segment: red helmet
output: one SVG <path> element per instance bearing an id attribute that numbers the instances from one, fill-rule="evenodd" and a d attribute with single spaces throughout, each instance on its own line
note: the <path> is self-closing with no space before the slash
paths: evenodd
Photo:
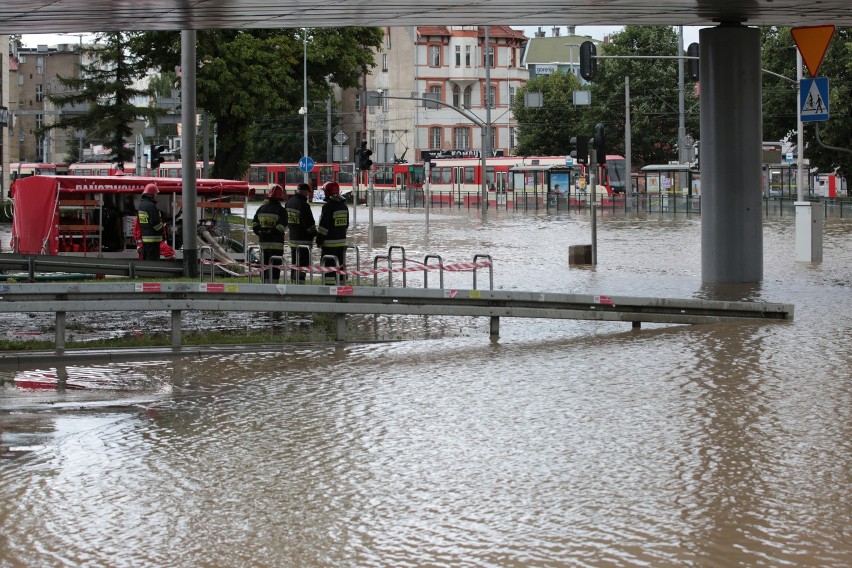
<path id="1" fill-rule="evenodd" d="M 333 181 L 329 181 L 323 185 L 323 189 L 326 196 L 339 196 L 340 192 L 340 188 L 338 183 Z"/>
<path id="2" fill-rule="evenodd" d="M 284 199 L 284 191 L 282 187 L 278 184 L 274 184 L 267 193 L 267 198 L 272 199 Z"/>
<path id="3" fill-rule="evenodd" d="M 148 183 L 145 187 L 143 191 L 143 194 L 155 195 L 159 193 L 158 189 L 156 185 L 152 183 Z"/>

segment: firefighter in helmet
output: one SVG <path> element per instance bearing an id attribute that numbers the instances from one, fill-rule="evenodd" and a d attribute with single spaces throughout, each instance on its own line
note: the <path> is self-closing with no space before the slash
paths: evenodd
<path id="1" fill-rule="evenodd" d="M 341 269 L 345 269 L 346 239 L 349 222 L 349 211 L 344 197 L 340 195 L 340 188 L 337 182 L 331 181 L 324 184 L 325 202 L 322 207 L 317 232 L 316 242 L 321 248 L 321 256 L 323 260 L 323 266 L 333 266 L 333 261 L 324 257 L 332 256 L 337 258 L 337 264 Z M 325 273 L 324 284 L 333 285 L 337 282 L 334 273 Z M 345 282 L 345 275 L 340 273 L 340 283 Z"/>
<path id="2" fill-rule="evenodd" d="M 284 251 L 284 245 L 285 231 L 287 227 L 287 214 L 282 202 L 284 195 L 284 190 L 280 185 L 274 184 L 268 192 L 266 201 L 258 208 L 252 222 L 252 230 L 258 236 L 262 254 L 262 262 L 264 267 L 262 281 L 266 281 L 267 276 L 271 270 L 272 282 L 278 282 L 280 275 L 280 267 Z"/>
<path id="3" fill-rule="evenodd" d="M 142 247 L 142 260 L 159 260 L 161 245 L 164 233 L 164 226 L 159 209 L 157 208 L 156 197 L 159 191 L 155 183 L 150 183 L 145 186 L 142 194 L 137 214 L 141 233 Z"/>
<path id="4" fill-rule="evenodd" d="M 306 183 L 299 183 L 295 195 L 286 202 L 285 207 L 287 214 L 289 241 L 289 245 L 291 249 L 291 264 L 295 266 L 310 266 L 310 256 L 309 249 L 312 245 L 317 229 L 309 201 L 312 192 L 311 186 Z M 294 269 L 291 274 L 291 280 L 295 283 L 304 283 L 306 273 L 300 270 Z M 308 249 L 298 248 L 306 245 Z"/>

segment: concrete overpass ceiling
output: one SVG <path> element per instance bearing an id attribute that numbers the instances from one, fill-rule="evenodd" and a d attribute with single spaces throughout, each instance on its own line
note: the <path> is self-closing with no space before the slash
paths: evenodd
<path id="1" fill-rule="evenodd" d="M 780 25 L 797 26 L 831 24 L 852 27 L 852 11 L 849 0 L 524 0 L 375 0 L 20 0 L 0 2 L 0 34 L 68 33 L 125 30 L 174 30 L 220 28 L 232 29 L 314 27 L 440 25 L 501 25 L 524 26 L 557 24 L 562 25 L 712 25 L 719 21 L 739 21 L 749 25 Z"/>

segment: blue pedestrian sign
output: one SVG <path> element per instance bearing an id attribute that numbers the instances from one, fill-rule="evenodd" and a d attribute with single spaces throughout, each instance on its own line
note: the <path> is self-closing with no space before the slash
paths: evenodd
<path id="1" fill-rule="evenodd" d="M 303 156 L 299 162 L 299 167 L 300 171 L 305 172 L 309 172 L 313 170 L 315 164 L 313 159 L 307 156 Z"/>
<path id="2" fill-rule="evenodd" d="M 800 83 L 800 96 L 801 122 L 807 122 L 826 121 L 829 117 L 829 81 L 827 77 L 817 77 L 810 79 L 803 79 Z"/>

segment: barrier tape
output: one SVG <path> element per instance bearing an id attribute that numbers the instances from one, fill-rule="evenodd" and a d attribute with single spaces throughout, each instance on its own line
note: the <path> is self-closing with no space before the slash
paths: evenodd
<path id="1" fill-rule="evenodd" d="M 368 276 L 380 274 L 408 272 L 423 272 L 427 270 L 443 270 L 449 272 L 463 272 L 470 271 L 480 268 L 487 268 L 492 266 L 492 262 L 486 261 L 466 262 L 443 265 L 430 265 L 419 263 L 415 266 L 394 268 L 387 267 L 383 268 L 355 270 L 347 270 L 332 266 L 328 267 L 320 266 L 270 265 L 258 265 L 252 264 L 250 274 L 255 275 L 261 274 L 273 266 L 282 270 L 296 270 L 307 273 L 330 273 L 337 272 L 342 275 L 361 276 Z M 227 271 L 224 267 L 230 264 L 220 262 L 201 259 L 202 264 L 219 266 Z M 248 273 L 231 273 L 235 275 L 245 275 Z M 256 272 L 253 267 L 260 267 Z"/>

